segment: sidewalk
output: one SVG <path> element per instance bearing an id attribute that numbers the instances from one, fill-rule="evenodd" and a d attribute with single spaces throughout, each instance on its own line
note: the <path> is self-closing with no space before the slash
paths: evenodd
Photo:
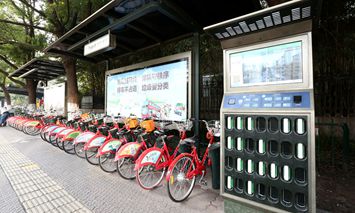
<path id="1" fill-rule="evenodd" d="M 223 200 L 216 191 L 202 187 L 196 184 L 195 188 L 188 200 L 182 203 L 174 203 L 169 199 L 165 185 L 151 191 L 146 191 L 140 188 L 135 181 L 128 181 L 121 178 L 116 173 L 110 174 L 104 172 L 97 166 L 92 166 L 83 159 L 67 154 L 63 151 L 43 141 L 38 137 L 29 136 L 9 127 L 0 128 L 0 163 L 2 170 L 0 170 L 0 212 L 115 212 L 185 212 L 223 212 Z"/>

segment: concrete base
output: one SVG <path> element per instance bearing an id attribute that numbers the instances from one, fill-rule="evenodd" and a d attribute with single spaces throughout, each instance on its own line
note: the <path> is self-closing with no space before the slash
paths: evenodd
<path id="1" fill-rule="evenodd" d="M 262 213 L 265 211 L 262 211 L 259 209 L 254 208 L 250 206 L 248 206 L 239 202 L 233 201 L 225 198 L 224 201 L 224 212 L 227 213 Z"/>

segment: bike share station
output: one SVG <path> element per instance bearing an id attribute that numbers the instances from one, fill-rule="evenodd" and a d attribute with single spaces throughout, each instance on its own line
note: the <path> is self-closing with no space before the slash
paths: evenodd
<path id="1" fill-rule="evenodd" d="M 315 142 L 312 58 L 312 39 L 311 34 L 312 26 L 310 1 L 292 1 L 280 5 L 204 28 L 219 39 L 224 50 L 224 96 L 221 106 L 222 135 L 221 140 L 221 194 L 225 199 L 225 212 L 263 212 L 267 211 L 276 212 L 316 212 L 315 193 Z"/>

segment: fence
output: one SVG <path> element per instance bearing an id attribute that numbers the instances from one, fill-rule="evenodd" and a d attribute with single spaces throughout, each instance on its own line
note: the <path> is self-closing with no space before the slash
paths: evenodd
<path id="1" fill-rule="evenodd" d="M 202 84 L 200 88 L 200 115 L 201 119 L 206 119 L 208 120 L 215 119 L 219 120 L 220 114 L 220 109 L 221 103 L 223 96 L 223 75 L 204 75 L 206 76 L 202 76 L 201 82 Z"/>

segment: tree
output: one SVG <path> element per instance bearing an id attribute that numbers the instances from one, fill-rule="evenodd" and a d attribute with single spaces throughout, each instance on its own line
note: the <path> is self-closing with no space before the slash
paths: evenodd
<path id="1" fill-rule="evenodd" d="M 1 14 L 0 15 L 0 27 L 2 30 L 0 34 L 0 61 L 5 65 L 7 65 L 8 69 L 3 67 L 0 73 L 2 82 L 1 87 L 5 94 L 7 94 L 5 83 L 7 79 L 21 86 L 26 88 L 29 95 L 29 104 L 35 104 L 36 98 L 36 88 L 37 82 L 31 79 L 26 79 L 26 84 L 20 81 L 8 77 L 10 72 L 18 68 L 18 65 L 22 65 L 34 57 L 44 46 L 46 42 L 45 34 L 37 30 L 46 30 L 40 26 L 41 19 L 35 15 L 34 10 L 36 6 L 36 1 L 28 1 L 30 2 L 22 1 L 6 0 L 1 2 L 0 7 Z M 10 103 L 10 100 L 6 101 Z"/>
<path id="2" fill-rule="evenodd" d="M 110 1 L 104 0 L 90 0 L 64 1 L 48 0 L 43 11 L 35 11 L 39 14 L 46 18 L 49 30 L 53 32 L 56 37 L 58 38 L 62 36 L 71 29 L 77 25 L 80 21 L 92 14 L 95 10 Z M 73 111 L 79 108 L 78 101 L 78 86 L 77 81 L 76 66 L 77 60 L 69 56 L 62 55 L 61 57 L 66 72 L 67 82 L 68 100 L 67 98 L 68 106 L 68 110 Z"/>

